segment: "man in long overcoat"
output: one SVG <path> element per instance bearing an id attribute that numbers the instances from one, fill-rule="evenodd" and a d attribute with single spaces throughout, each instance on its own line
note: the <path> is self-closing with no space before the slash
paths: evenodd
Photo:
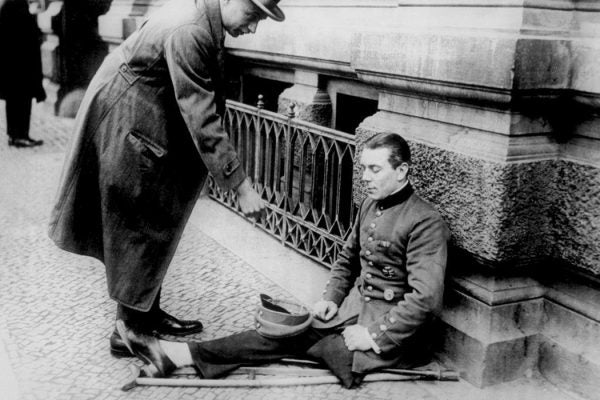
<path id="1" fill-rule="evenodd" d="M 202 378 L 212 378 L 229 372 L 243 364 L 269 362 L 288 357 L 310 357 L 325 363 L 347 388 L 357 385 L 367 372 L 388 367 L 413 367 L 427 362 L 431 354 L 434 317 L 441 311 L 449 232 L 439 213 L 415 193 L 408 179 L 410 152 L 408 145 L 399 135 L 385 132 L 366 141 L 361 157 L 368 197 L 363 202 L 353 229 L 333 267 L 321 301 L 314 306 L 314 318 L 311 329 L 290 337 L 287 333 L 294 329 L 280 322 L 280 317 L 267 320 L 268 332 L 264 327 L 266 315 L 261 318 L 262 308 L 258 311 L 256 329 L 211 341 L 184 343 L 161 341 L 138 332 L 122 321 L 117 321 L 117 327 L 126 343 L 139 358 L 151 365 L 149 372 L 156 376 L 167 375 L 177 367 L 193 364 Z"/>
<path id="2" fill-rule="evenodd" d="M 41 145 L 43 141 L 31 139 L 29 134 L 32 99 L 43 101 L 46 97 L 42 84 L 42 74 L 40 50 L 40 43 L 41 33 L 34 18 L 29 12 L 27 0 L 0 0 L 0 99 L 5 99 L 8 141 L 9 146 L 22 147 L 32 147 Z"/>
<path id="3" fill-rule="evenodd" d="M 264 212 L 264 204 L 247 179 L 239 160 L 222 126 L 224 107 L 223 53 L 225 31 L 234 36 L 255 32 L 258 22 L 267 17 L 281 21 L 284 17 L 275 0 L 172 0 L 146 20 L 141 27 L 107 57 L 90 84 L 77 115 L 75 133 L 64 167 L 55 207 L 51 217 L 49 235 L 60 248 L 74 253 L 95 257 L 105 264 L 109 296 L 118 302 L 117 317 L 146 332 L 183 335 L 202 330 L 201 322 L 179 320 L 159 308 L 161 286 L 179 239 L 209 171 L 223 190 L 236 189 L 242 213 L 257 218 Z M 112 355 L 125 356 L 129 353 L 115 330 L 110 341 Z"/>

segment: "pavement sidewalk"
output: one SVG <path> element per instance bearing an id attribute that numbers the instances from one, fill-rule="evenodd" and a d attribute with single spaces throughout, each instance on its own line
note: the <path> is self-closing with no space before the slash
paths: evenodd
<path id="1" fill-rule="evenodd" d="M 465 383 L 426 382 L 372 383 L 351 391 L 332 385 L 280 388 L 210 389 L 150 387 L 123 392 L 119 388 L 127 381 L 130 364 L 142 365 L 134 359 L 115 359 L 108 353 L 108 339 L 113 329 L 115 305 L 107 296 L 103 266 L 94 259 L 77 256 L 58 250 L 46 236 L 46 227 L 73 121 L 54 117 L 43 106 L 34 106 L 31 136 L 46 140 L 44 146 L 33 149 L 16 149 L 7 147 L 4 113 L 0 112 L 0 270 L 0 400 L 17 399 L 67 400 L 72 399 L 310 399 L 442 399 L 457 400 L 480 399 L 535 399 L 555 400 L 573 398 L 536 376 L 482 390 Z M 163 287 L 163 307 L 169 312 L 181 317 L 202 319 L 207 330 L 189 339 L 206 340 L 245 329 L 252 325 L 252 315 L 261 292 L 294 297 L 308 304 L 318 298 L 328 271 L 282 245 L 277 241 L 210 199 L 201 198 L 187 227 Z"/>

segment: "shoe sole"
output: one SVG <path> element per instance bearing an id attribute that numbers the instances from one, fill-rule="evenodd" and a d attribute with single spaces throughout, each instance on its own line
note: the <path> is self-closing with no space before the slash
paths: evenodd
<path id="1" fill-rule="evenodd" d="M 163 335 L 168 336 L 184 337 L 193 334 L 201 333 L 203 331 L 203 327 L 200 327 L 200 328 L 192 330 L 185 331 L 184 333 L 176 333 L 163 331 L 157 330 L 153 331 L 157 334 L 161 336 Z"/>
<path id="2" fill-rule="evenodd" d="M 124 343 L 127 347 L 130 353 L 131 353 L 138 358 L 147 365 L 156 368 L 153 364 L 150 359 L 149 359 L 143 354 L 135 354 L 134 352 L 125 338 L 126 337 L 125 332 L 126 334 L 125 329 L 126 329 L 124 323 L 120 320 L 119 319 L 116 323 L 116 327 L 119 334 L 123 340 Z"/>
<path id="3" fill-rule="evenodd" d="M 113 357 L 120 358 L 131 358 L 136 356 L 133 354 L 128 350 L 121 350 L 110 348 L 110 352 Z"/>

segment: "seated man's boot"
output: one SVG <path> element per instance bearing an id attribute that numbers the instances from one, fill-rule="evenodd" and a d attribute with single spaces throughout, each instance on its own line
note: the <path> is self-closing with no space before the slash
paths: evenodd
<path id="1" fill-rule="evenodd" d="M 156 320 L 153 324 L 155 332 L 160 335 L 164 335 L 183 336 L 201 332 L 203 329 L 203 325 L 200 321 L 194 320 L 180 320 L 162 310 L 159 310 L 156 317 Z"/>
<path id="2" fill-rule="evenodd" d="M 110 353 L 115 357 L 119 358 L 130 357 L 134 357 L 135 355 L 131 353 L 115 328 L 115 329 L 111 335 L 110 340 Z"/>
<path id="3" fill-rule="evenodd" d="M 176 366 L 165 353 L 162 348 L 158 339 L 155 337 L 144 333 L 138 332 L 131 328 L 126 326 L 122 320 L 117 320 L 116 327 L 119 334 L 129 351 L 149 366 L 144 370 L 148 376 L 155 377 L 163 377 L 171 375 L 176 368 Z"/>

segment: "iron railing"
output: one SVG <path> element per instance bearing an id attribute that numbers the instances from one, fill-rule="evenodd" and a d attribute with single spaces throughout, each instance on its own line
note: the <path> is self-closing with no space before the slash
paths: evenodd
<path id="1" fill-rule="evenodd" d="M 224 125 L 248 175 L 252 178 L 254 187 L 267 203 L 267 216 L 255 225 L 280 239 L 282 243 L 291 247 L 326 266 L 332 265 L 352 227 L 356 212 L 352 196 L 352 176 L 355 151 L 354 137 L 349 134 L 295 119 L 293 104 L 288 111 L 288 115 L 279 114 L 262 109 L 259 95 L 258 108 L 228 100 L 224 120 Z M 212 198 L 239 213 L 236 196 L 232 191 L 223 193 L 211 177 L 209 181 L 209 193 Z"/>

